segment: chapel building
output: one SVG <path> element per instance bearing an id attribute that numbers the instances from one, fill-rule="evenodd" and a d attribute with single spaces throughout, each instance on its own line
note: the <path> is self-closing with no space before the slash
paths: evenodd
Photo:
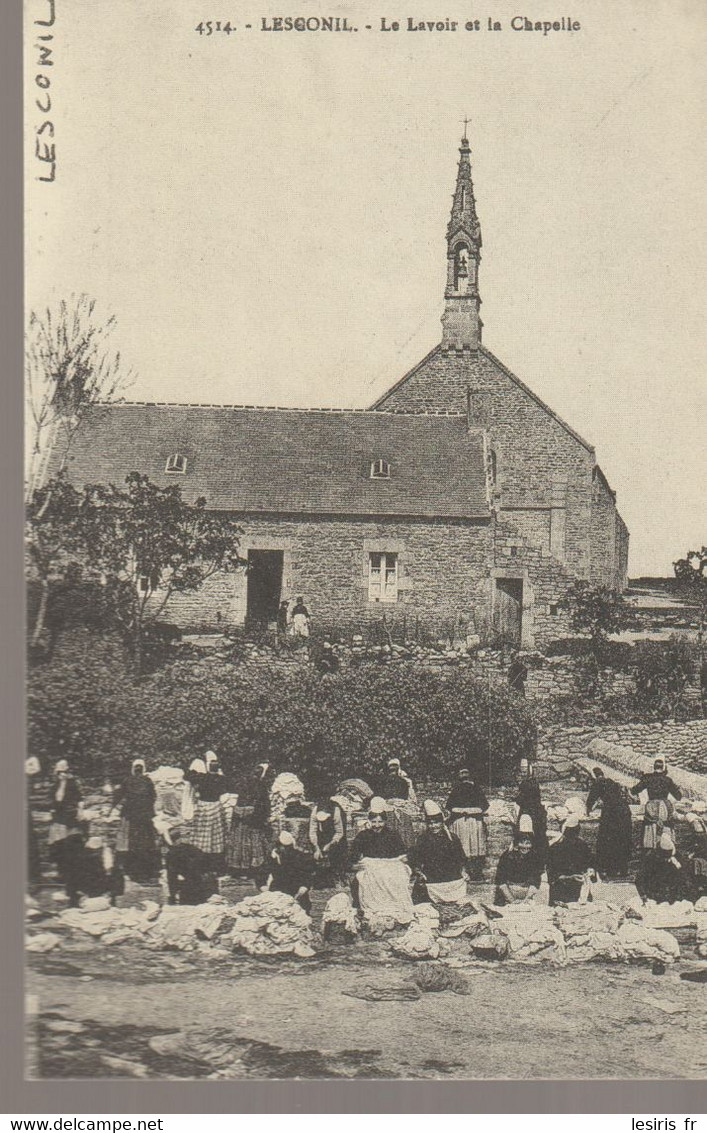
<path id="1" fill-rule="evenodd" d="M 287 409 L 203 404 L 115 403 L 94 408 L 76 435 L 66 467 L 73 483 L 122 482 L 130 471 L 145 473 L 158 484 L 181 483 L 186 500 L 206 496 L 208 507 L 231 513 L 244 529 L 239 551 L 248 561 L 248 571 L 210 579 L 201 592 L 173 597 L 164 618 L 190 630 L 273 624 L 281 601 L 302 596 L 316 625 L 330 634 L 357 632 L 373 621 L 383 624 L 399 640 L 420 635 L 461 638 L 471 634 L 528 648 L 538 647 L 569 632 L 562 600 L 573 581 L 582 578 L 620 593 L 627 585 L 628 532 L 616 508 L 616 497 L 596 461 L 595 450 L 483 346 L 479 278 L 482 242 L 473 189 L 469 145 L 464 135 L 447 233 L 447 272 L 441 342 L 367 410 Z"/>

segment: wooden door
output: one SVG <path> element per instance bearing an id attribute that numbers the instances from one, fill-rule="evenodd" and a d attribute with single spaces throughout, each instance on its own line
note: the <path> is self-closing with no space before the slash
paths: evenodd
<path id="1" fill-rule="evenodd" d="M 494 607 L 494 629 L 497 635 L 504 643 L 509 645 L 520 646 L 522 637 L 523 581 L 519 579 L 497 578 L 495 582 Z"/>

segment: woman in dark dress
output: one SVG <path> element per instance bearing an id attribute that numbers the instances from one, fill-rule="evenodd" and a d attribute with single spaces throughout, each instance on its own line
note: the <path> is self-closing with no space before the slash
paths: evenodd
<path id="1" fill-rule="evenodd" d="M 593 768 L 593 781 L 588 794 L 586 805 L 587 815 L 601 801 L 601 810 L 596 847 L 596 866 L 600 874 L 607 877 L 627 877 L 632 849 L 632 821 L 630 808 L 620 784 L 606 777 L 600 768 Z"/>
<path id="2" fill-rule="evenodd" d="M 81 798 L 81 790 L 65 759 L 60 759 L 54 767 L 54 778 L 51 790 L 50 799 L 52 820 L 49 828 L 48 837 L 49 855 L 56 863 L 60 879 L 65 880 L 64 861 L 67 839 L 78 832 L 78 809 Z"/>
<path id="3" fill-rule="evenodd" d="M 283 831 L 279 834 L 277 843 L 270 856 L 270 872 L 266 886 L 270 891 L 286 893 L 296 899 L 305 912 L 311 913 L 310 891 L 314 872 L 314 864 L 312 856 L 296 848 L 294 837 L 289 831 Z"/>
<path id="4" fill-rule="evenodd" d="M 446 827 L 442 810 L 434 800 L 427 800 L 422 804 L 427 828 L 418 838 L 408 855 L 408 862 L 423 888 L 423 898 L 434 903 L 462 903 L 467 900 L 466 871 L 466 858 L 458 837 Z M 414 892 L 413 899 L 419 901 Z"/>
<path id="5" fill-rule="evenodd" d="M 400 924 L 409 924 L 414 915 L 410 883 L 411 871 L 405 860 L 405 848 L 399 834 L 388 827 L 386 801 L 379 797 L 374 797 L 369 804 L 369 827 L 361 831 L 352 842 L 350 860 L 356 873 L 352 885 L 354 901 L 368 920 L 384 918 Z"/>
<path id="6" fill-rule="evenodd" d="M 226 846 L 226 864 L 230 872 L 236 875 L 254 877 L 260 874 L 266 865 L 270 851 L 271 834 L 270 819 L 270 796 L 269 785 L 272 779 L 269 762 L 262 762 L 254 772 L 237 785 L 238 802 L 233 811 Z"/>
<path id="7" fill-rule="evenodd" d="M 450 830 L 459 838 L 467 860 L 470 879 L 479 879 L 482 875 L 484 862 L 487 854 L 487 835 L 484 817 L 489 808 L 489 802 L 481 787 L 474 782 L 470 770 L 465 766 L 459 770 L 457 782 L 452 788 L 445 807 L 450 814 L 449 821 Z"/>
<path id="8" fill-rule="evenodd" d="M 593 859 L 590 847 L 580 836 L 578 816 L 571 814 L 565 821 L 561 837 L 548 848 L 547 870 L 549 885 L 549 904 L 553 906 L 559 904 L 566 904 L 579 901 L 583 891 L 593 871 Z"/>
<path id="9" fill-rule="evenodd" d="M 525 833 L 517 832 L 514 839 L 514 844 L 501 855 L 498 862 L 495 881 L 495 904 L 501 906 L 531 901 L 537 893 L 540 887 L 542 874 L 542 864 L 534 847 L 532 836 Z"/>
<path id="10" fill-rule="evenodd" d="M 644 812 L 644 821 L 642 835 L 642 846 L 644 850 L 657 849 L 663 829 L 671 830 L 674 810 L 671 797 L 678 802 L 682 797 L 681 791 L 667 773 L 667 766 L 663 758 L 657 758 L 654 762 L 654 771 L 644 775 L 630 790 L 631 795 L 637 798 L 645 791 L 648 797 Z"/>
<path id="11" fill-rule="evenodd" d="M 122 819 L 116 843 L 116 851 L 125 874 L 135 882 L 144 883 L 156 878 L 159 873 L 160 861 L 153 821 L 155 812 L 156 791 L 153 782 L 146 774 L 146 764 L 141 758 L 132 761 L 130 777 L 115 791 L 114 805 L 121 807 Z"/>
<path id="12" fill-rule="evenodd" d="M 211 896 L 218 893 L 218 881 L 210 869 L 208 857 L 195 847 L 181 841 L 181 830 L 176 828 L 171 831 L 171 845 L 166 855 L 165 862 L 168 886 L 169 904 L 195 905 L 207 902 Z"/>
<path id="13" fill-rule="evenodd" d="M 639 894 L 643 901 L 652 900 L 658 903 L 673 903 L 686 899 L 692 899 L 692 888 L 688 871 L 683 860 L 677 856 L 672 836 L 668 831 L 664 831 L 660 837 L 658 846 L 645 855 L 638 870 L 635 883 Z"/>
<path id="14" fill-rule="evenodd" d="M 339 882 L 347 868 L 346 818 L 340 805 L 330 797 L 316 804 L 312 809 L 309 827 L 309 838 L 314 854 L 314 859 L 317 864 L 317 885 L 326 888 Z"/>
<path id="15" fill-rule="evenodd" d="M 379 779 L 377 795 L 388 802 L 387 822 L 390 829 L 398 833 L 406 849 L 411 847 L 415 839 L 414 817 L 418 812 L 414 787 L 411 777 L 403 770 L 399 759 L 391 758 L 387 764 L 386 770 Z"/>
<path id="16" fill-rule="evenodd" d="M 539 784 L 534 777 L 529 776 L 520 783 L 517 795 L 515 800 L 518 807 L 518 816 L 515 829 L 519 833 L 521 818 L 525 815 L 529 817 L 532 823 L 533 845 L 534 852 L 541 864 L 545 864 L 547 853 L 547 812 L 542 803 Z"/>
<path id="17" fill-rule="evenodd" d="M 63 861 L 64 880 L 67 897 L 71 906 L 78 906 L 82 897 L 90 898 L 105 897 L 109 899 L 111 906 L 115 904 L 116 897 L 122 894 L 124 886 L 123 875 L 120 867 L 116 865 L 112 853 L 100 837 L 96 836 L 86 839 L 83 832 L 76 830 L 66 838 Z"/>

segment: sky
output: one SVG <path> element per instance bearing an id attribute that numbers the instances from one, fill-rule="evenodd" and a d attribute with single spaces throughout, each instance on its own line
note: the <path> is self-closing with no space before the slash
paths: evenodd
<path id="1" fill-rule="evenodd" d="M 281 12 L 255 0 L 220 0 L 210 15 L 232 20 L 237 32 L 200 35 L 195 29 L 206 14 L 202 0 L 57 0 L 52 29 L 33 23 L 48 18 L 51 0 L 26 0 L 26 287 L 28 312 L 81 292 L 96 297 L 99 312 L 117 317 L 116 344 L 136 375 L 129 400 L 367 407 L 439 341 L 446 265 L 445 236 L 464 117 L 469 116 L 474 186 L 483 239 L 480 282 L 485 345 L 594 446 L 631 533 L 630 574 L 667 574 L 674 560 L 707 541 L 705 514 L 705 281 L 704 136 L 706 13 L 699 0 L 580 0 L 570 6 L 582 28 L 577 32 L 513 31 L 509 22 L 519 9 L 504 0 L 479 8 L 466 2 L 316 4 L 309 0 Z M 263 32 L 259 21 L 287 14 L 346 16 L 357 33 Z M 35 132 L 48 117 L 54 125 L 56 181 L 37 181 L 46 170 L 34 156 Z M 407 32 L 407 17 L 460 21 L 457 32 Z M 51 112 L 36 107 L 36 74 L 50 75 Z M 52 34 L 52 68 L 38 66 L 38 33 Z M 556 19 L 556 10 L 545 2 L 526 6 L 531 19 Z M 400 32 L 380 32 L 381 17 L 401 22 Z M 484 31 L 488 16 L 504 25 L 500 32 Z M 474 18 L 483 30 L 463 29 Z"/>

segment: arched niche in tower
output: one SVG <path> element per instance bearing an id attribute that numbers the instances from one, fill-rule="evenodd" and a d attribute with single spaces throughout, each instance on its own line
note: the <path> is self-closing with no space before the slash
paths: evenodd
<path id="1" fill-rule="evenodd" d="M 468 287 L 470 251 L 468 244 L 462 242 L 455 247 L 454 254 L 454 289 L 458 292 L 466 292 Z"/>

